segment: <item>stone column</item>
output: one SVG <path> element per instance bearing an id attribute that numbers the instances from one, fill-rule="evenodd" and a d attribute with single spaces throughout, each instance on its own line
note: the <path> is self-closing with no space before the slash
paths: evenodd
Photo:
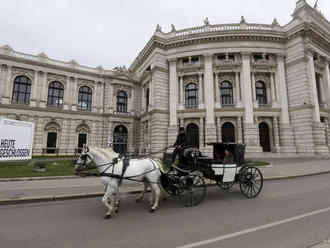
<path id="1" fill-rule="evenodd" d="M 5 92 L 2 98 L 2 104 L 10 104 L 10 101 L 12 97 L 11 86 L 11 79 L 12 67 L 11 65 L 7 65 L 7 67 L 5 77 L 3 77 L 3 83 L 5 84 L 4 86 Z"/>
<path id="2" fill-rule="evenodd" d="M 240 93 L 241 89 L 239 88 L 241 88 L 239 78 L 239 74 L 236 70 L 235 74 L 235 78 L 236 92 L 236 107 L 241 107 L 242 105 L 241 101 L 241 97 Z"/>
<path id="3" fill-rule="evenodd" d="M 183 109 L 184 105 L 184 95 L 183 80 L 183 76 L 180 76 L 179 88 L 180 92 L 180 109 Z"/>
<path id="4" fill-rule="evenodd" d="M 72 89 L 73 89 L 72 92 L 72 107 L 71 107 L 73 111 L 76 111 L 77 110 L 78 102 L 78 91 L 77 78 L 74 77 L 73 79 L 72 86 L 73 86 Z"/>
<path id="5" fill-rule="evenodd" d="M 148 111 L 151 111 L 153 107 L 153 84 L 152 80 L 150 80 L 149 85 L 149 102 Z"/>
<path id="6" fill-rule="evenodd" d="M 217 107 L 221 107 L 220 95 L 220 91 L 219 80 L 218 73 L 215 73 L 215 86 L 214 84 L 215 90 L 215 97 L 216 95 L 215 102 L 215 106 Z"/>
<path id="7" fill-rule="evenodd" d="M 199 75 L 199 81 L 198 96 L 199 108 L 203 108 L 205 107 L 204 104 L 204 93 L 203 95 L 204 90 L 204 86 L 201 72 Z"/>
<path id="8" fill-rule="evenodd" d="M 216 117 L 216 124 L 217 138 L 217 142 L 222 142 L 222 138 L 221 127 L 221 119 L 220 117 Z"/>
<path id="9" fill-rule="evenodd" d="M 242 142 L 243 144 L 242 129 L 242 117 L 238 116 L 237 119 L 237 142 L 241 144 Z"/>
<path id="10" fill-rule="evenodd" d="M 141 98 L 142 96 L 141 103 L 142 106 L 141 107 L 142 113 L 146 111 L 146 106 L 147 108 L 146 103 L 146 90 L 144 86 L 143 85 L 141 92 Z M 150 89 L 149 92 L 150 94 Z"/>
<path id="11" fill-rule="evenodd" d="M 316 79 L 315 72 L 314 64 L 313 53 L 312 52 L 308 52 L 307 57 L 308 61 L 307 64 L 308 80 L 309 78 L 311 97 L 311 102 L 313 106 L 314 110 L 313 111 L 313 121 L 316 122 L 320 122 L 320 115 L 318 98 L 317 93 Z"/>
<path id="12" fill-rule="evenodd" d="M 46 107 L 48 94 L 47 83 L 47 74 L 46 72 L 42 72 L 42 75 L 39 75 L 39 85 L 38 90 L 41 95 L 40 104 L 39 102 L 39 107 L 44 108 Z"/>
<path id="13" fill-rule="evenodd" d="M 319 79 L 320 94 L 319 99 L 320 97 L 320 104 L 321 104 L 325 103 L 325 99 L 324 90 L 325 89 L 324 86 L 323 78 L 321 76 Z"/>
<path id="14" fill-rule="evenodd" d="M 294 131 L 290 124 L 288 106 L 287 85 L 285 71 L 285 59 L 283 55 L 277 55 L 277 62 L 276 83 L 279 89 L 278 95 L 280 95 L 280 105 L 281 109 L 280 124 L 280 139 L 281 149 L 282 153 L 288 153 L 295 154 L 296 152 L 295 140 L 294 135 Z"/>
<path id="15" fill-rule="evenodd" d="M 272 73 L 270 73 L 270 82 L 271 98 L 271 102 L 273 107 L 276 107 L 276 95 L 275 91 L 274 78 L 274 74 Z"/>
<path id="16" fill-rule="evenodd" d="M 69 76 L 67 76 L 66 85 L 64 93 L 64 102 L 63 109 L 65 110 L 69 110 L 70 102 L 70 94 L 72 90 L 71 83 L 70 85 L 70 80 Z"/>
<path id="17" fill-rule="evenodd" d="M 170 96 L 169 109 L 169 117 L 168 138 L 168 144 L 170 145 L 174 143 L 177 132 L 177 125 L 178 125 L 176 108 L 177 104 L 177 95 L 178 97 L 177 90 L 177 68 L 176 70 L 177 59 L 175 58 L 170 60 L 169 61 L 169 92 Z"/>
<path id="18" fill-rule="evenodd" d="M 34 71 L 34 78 L 32 84 L 31 93 L 30 106 L 32 107 L 36 107 L 37 105 L 37 100 L 38 96 L 37 92 L 38 86 L 38 71 Z"/>
<path id="19" fill-rule="evenodd" d="M 246 145 L 246 153 L 253 156 L 255 154 L 262 152 L 259 142 L 259 133 L 258 128 L 254 121 L 253 107 L 252 86 L 251 78 L 250 59 L 250 53 L 243 52 L 242 55 L 242 74 L 241 72 L 242 78 L 241 85 L 244 87 L 243 96 L 245 108 L 244 119 L 245 117 L 244 124 L 244 141 Z"/>
<path id="20" fill-rule="evenodd" d="M 200 119 L 199 134 L 199 138 L 200 150 L 203 150 L 204 152 L 204 145 L 205 147 L 204 140 L 204 118 L 201 117 Z"/>
<path id="21" fill-rule="evenodd" d="M 180 127 L 184 127 L 184 118 L 180 118 L 179 121 L 179 125 Z"/>
<path id="22" fill-rule="evenodd" d="M 279 130 L 278 121 L 277 117 L 273 117 L 273 127 L 274 143 L 274 149 L 276 153 L 280 153 L 281 152 L 279 136 Z"/>
<path id="23" fill-rule="evenodd" d="M 213 79 L 212 60 L 212 56 L 211 54 L 208 54 L 204 55 L 204 70 L 205 70 L 204 74 L 205 100 L 206 116 L 205 133 L 206 143 L 215 142 L 216 138 L 215 120 L 214 111 L 214 83 Z"/>
<path id="24" fill-rule="evenodd" d="M 104 99 L 104 93 L 103 95 L 104 90 L 104 86 L 103 82 L 100 82 L 99 89 L 100 89 L 99 102 L 99 112 L 102 113 L 103 113 L 103 102 L 104 104 L 103 100 L 104 101 L 103 97 Z"/>
<path id="25" fill-rule="evenodd" d="M 330 62 L 328 61 L 327 60 L 326 65 L 324 72 L 324 79 L 326 87 L 326 93 L 324 94 L 326 94 L 328 109 L 330 106 Z"/>
<path id="26" fill-rule="evenodd" d="M 329 149 L 330 152 L 330 128 L 328 119 L 326 117 L 325 121 L 325 125 L 326 139 L 326 143 Z"/>
<path id="27" fill-rule="evenodd" d="M 252 78 L 252 82 L 251 82 L 252 84 L 251 86 L 252 90 L 253 102 L 254 107 L 257 107 L 258 103 L 256 99 L 256 87 L 255 82 L 256 84 L 255 75 L 253 71 L 251 76 Z"/>

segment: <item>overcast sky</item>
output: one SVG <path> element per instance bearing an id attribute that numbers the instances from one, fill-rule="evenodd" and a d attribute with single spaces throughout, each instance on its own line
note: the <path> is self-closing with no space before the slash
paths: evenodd
<path id="1" fill-rule="evenodd" d="M 275 16 L 282 26 L 290 21 L 295 5 L 296 0 L 0 0 L 0 46 L 8 44 L 15 50 L 31 54 L 37 54 L 44 51 L 50 58 L 66 61 L 74 59 L 80 64 L 94 67 L 101 65 L 108 70 L 118 65 L 129 66 L 153 34 L 155 27 L 159 23 L 164 31 L 169 31 L 172 23 L 179 29 L 195 26 L 202 25 L 204 17 L 209 17 L 211 24 L 239 22 L 241 14 L 245 16 L 247 22 L 260 23 L 271 23 Z M 319 8 L 328 19 L 330 19 L 330 0 L 319 0 Z M 316 0 L 306 0 L 313 6 Z"/>

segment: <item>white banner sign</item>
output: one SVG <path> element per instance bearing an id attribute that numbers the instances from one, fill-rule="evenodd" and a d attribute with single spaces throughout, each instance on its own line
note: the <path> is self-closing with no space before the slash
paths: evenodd
<path id="1" fill-rule="evenodd" d="M 27 160 L 32 158 L 32 151 L 34 132 L 34 123 L 20 121 L 8 119 L 0 119 L 0 161 L 15 160 Z"/>

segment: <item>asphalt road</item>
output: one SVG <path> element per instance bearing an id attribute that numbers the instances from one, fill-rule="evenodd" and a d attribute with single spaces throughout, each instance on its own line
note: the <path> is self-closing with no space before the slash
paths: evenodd
<path id="1" fill-rule="evenodd" d="M 68 247 L 112 247 L 116 248 L 143 247 L 193 247 L 256 248 L 260 247 L 275 248 L 283 247 L 288 248 L 294 247 L 305 248 L 330 237 L 330 174 L 303 178 L 265 182 L 263 193 L 257 198 L 250 200 L 243 197 L 237 189 L 232 192 L 225 192 L 215 188 L 209 189 L 204 202 L 199 206 L 191 208 L 183 208 L 177 198 L 172 198 L 165 202 L 161 202 L 159 210 L 155 213 L 149 213 L 147 201 L 140 203 L 134 202 L 134 196 L 128 195 L 122 198 L 120 213 L 108 220 L 102 219 L 105 211 L 100 198 L 43 203 L 0 207 L 0 247 L 23 247 L 27 248 Z"/>

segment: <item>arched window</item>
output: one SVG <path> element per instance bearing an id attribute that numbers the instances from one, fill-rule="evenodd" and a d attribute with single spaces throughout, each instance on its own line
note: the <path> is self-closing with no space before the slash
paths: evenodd
<path id="1" fill-rule="evenodd" d="M 223 81 L 225 82 L 221 82 L 220 86 L 221 102 L 222 105 L 232 105 L 234 103 L 233 98 L 233 88 L 231 83 L 227 81 Z"/>
<path id="2" fill-rule="evenodd" d="M 19 76 L 15 78 L 14 83 L 13 93 L 12 100 L 13 102 L 29 104 L 30 100 L 31 82 L 31 81 L 28 77 L 24 76 Z"/>
<path id="3" fill-rule="evenodd" d="M 83 110 L 91 110 L 92 100 L 92 91 L 89 87 L 85 86 L 81 86 L 79 90 L 78 101 L 78 109 Z"/>
<path id="4" fill-rule="evenodd" d="M 255 85 L 256 89 L 256 100 L 257 100 L 259 104 L 267 104 L 267 96 L 265 83 L 261 81 L 257 81 Z"/>
<path id="5" fill-rule="evenodd" d="M 149 103 L 150 92 L 149 87 L 146 91 L 146 97 L 145 95 L 146 99 L 146 111 L 148 111 Z"/>
<path id="6" fill-rule="evenodd" d="M 117 94 L 117 112 L 122 112 L 126 113 L 127 111 L 127 94 L 123 91 L 119 91 Z"/>
<path id="7" fill-rule="evenodd" d="M 235 128 L 233 124 L 229 122 L 225 122 L 222 126 L 221 128 L 222 140 L 223 143 L 234 143 L 235 141 Z"/>
<path id="8" fill-rule="evenodd" d="M 194 107 L 198 106 L 198 89 L 196 84 L 194 83 L 189 83 L 185 88 L 185 105 L 188 107 Z"/>
<path id="9" fill-rule="evenodd" d="M 62 83 L 55 81 L 49 84 L 48 92 L 48 96 L 47 105 L 50 106 L 57 107 L 61 107 L 63 104 L 63 100 L 64 88 Z"/>
<path id="10" fill-rule="evenodd" d="M 113 136 L 114 134 L 113 141 L 113 150 L 118 153 L 122 154 L 126 154 L 127 150 L 127 143 L 128 131 L 126 127 L 122 125 L 119 125 L 114 128 Z"/>

